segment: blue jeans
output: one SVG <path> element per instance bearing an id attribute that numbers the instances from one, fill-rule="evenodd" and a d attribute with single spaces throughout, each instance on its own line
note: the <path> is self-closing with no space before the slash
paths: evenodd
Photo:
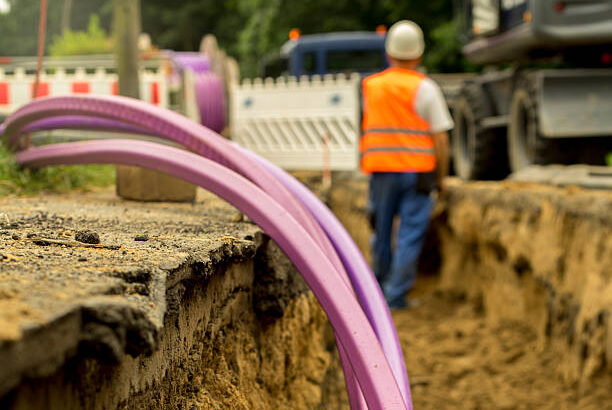
<path id="1" fill-rule="evenodd" d="M 405 306 L 405 295 L 412 287 L 416 278 L 418 257 L 421 251 L 433 204 L 432 200 L 429 195 L 417 192 L 417 173 L 373 173 L 370 182 L 370 206 L 376 220 L 372 246 L 373 250 L 373 270 L 390 307 L 400 307 Z M 394 253 L 391 248 L 391 238 L 394 215 L 399 215 L 400 223 L 397 240 L 397 246 Z"/>

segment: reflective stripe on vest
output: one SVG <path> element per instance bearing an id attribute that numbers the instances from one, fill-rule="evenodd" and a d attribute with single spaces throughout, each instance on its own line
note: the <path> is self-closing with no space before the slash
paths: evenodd
<path id="1" fill-rule="evenodd" d="M 396 68 L 391 68 L 367 78 L 363 82 L 364 113 L 362 126 L 363 132 L 360 142 L 361 166 L 363 171 L 367 173 L 376 172 L 429 172 L 435 170 L 435 156 L 433 139 L 430 132 L 429 123 L 418 115 L 415 106 L 416 95 L 421 82 L 426 77 L 414 71 Z"/>

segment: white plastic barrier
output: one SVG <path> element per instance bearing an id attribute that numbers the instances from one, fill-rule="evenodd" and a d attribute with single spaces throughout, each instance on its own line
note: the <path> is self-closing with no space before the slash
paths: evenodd
<path id="1" fill-rule="evenodd" d="M 358 145 L 360 129 L 360 96 L 359 91 L 360 77 L 356 74 L 348 78 L 344 75 L 319 77 L 319 76 L 297 78 L 261 79 L 249 80 L 230 86 L 230 129 L 232 140 L 264 157 L 282 168 L 292 170 L 320 170 L 328 167 L 332 170 L 355 170 L 358 165 Z"/>
<path id="2" fill-rule="evenodd" d="M 53 68 L 49 70 L 45 70 L 41 73 L 37 96 L 55 96 L 81 94 L 112 95 L 118 95 L 117 74 L 112 70 L 101 68 Z M 31 101 L 35 75 L 32 69 L 27 70 L 21 67 L 13 68 L 0 68 L 0 115 L 8 115 L 27 102 Z M 168 95 L 166 77 L 164 71 L 159 69 L 154 72 L 150 70 L 140 70 L 140 83 L 141 99 L 163 107 L 168 108 Z"/>

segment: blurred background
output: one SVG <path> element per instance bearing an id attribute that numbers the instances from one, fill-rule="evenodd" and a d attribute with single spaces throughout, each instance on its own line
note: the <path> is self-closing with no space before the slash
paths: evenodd
<path id="1" fill-rule="evenodd" d="M 453 0 L 412 1 L 374 0 L 316 0 L 299 2 L 286 0 L 228 0 L 224 1 L 202 0 L 173 1 L 167 0 L 148 0 L 142 2 L 142 30 L 150 35 L 154 44 L 160 48 L 181 51 L 197 50 L 203 35 L 211 33 L 216 36 L 220 47 L 238 60 L 243 76 L 256 76 L 259 58 L 278 49 L 288 38 L 290 30 L 297 27 L 304 34 L 339 31 L 374 30 L 380 25 L 389 26 L 398 20 L 408 18 L 418 22 L 424 30 L 429 48 L 424 66 L 431 72 L 460 71 L 470 68 L 462 57 L 453 19 Z M 57 56 L 105 53 L 111 51 L 112 0 L 49 0 L 47 28 L 46 54 Z M 0 56 L 31 56 L 36 54 L 36 36 L 33 29 L 38 25 L 40 0 L 0 0 Z"/>

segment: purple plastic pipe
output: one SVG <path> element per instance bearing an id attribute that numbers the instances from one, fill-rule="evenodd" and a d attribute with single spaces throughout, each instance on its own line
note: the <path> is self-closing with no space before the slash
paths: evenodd
<path id="1" fill-rule="evenodd" d="M 148 142 L 128 140 L 105 140 L 63 144 L 31 149 L 17 154 L 17 159 L 22 165 L 35 166 L 62 164 L 108 163 L 135 165 L 160 171 L 199 185 L 227 200 L 246 214 L 269 234 L 284 251 L 299 270 L 326 312 L 348 356 L 370 409 L 406 409 L 404 401 L 388 363 L 372 329 L 351 290 L 338 275 L 330 274 L 336 270 L 326 256 L 299 223 L 268 195 L 243 177 L 207 159 L 185 151 Z"/>
<path id="2" fill-rule="evenodd" d="M 389 362 L 406 402 L 407 408 L 412 409 L 412 401 L 409 382 L 402 350 L 393 322 L 390 312 L 379 285 L 359 249 L 344 227 L 329 209 L 311 191 L 295 178 L 270 162 L 263 160 L 255 154 L 236 144 L 236 146 L 246 154 L 257 160 L 289 190 L 310 212 L 327 234 L 339 255 L 348 274 L 356 294 L 371 324 L 372 324 L 383 349 L 387 355 Z"/>
<path id="3" fill-rule="evenodd" d="M 8 137 L 8 147 L 14 147 L 26 126 L 31 122 L 59 115 L 64 116 L 68 115 L 93 116 L 114 120 L 148 129 L 159 136 L 177 142 L 185 147 L 235 171 L 251 180 L 271 195 L 303 225 L 324 248 L 334 249 L 319 225 L 312 220 L 310 215 L 282 184 L 266 171 L 262 166 L 234 148 L 227 140 L 208 129 L 185 118 L 177 113 L 130 98 L 114 96 L 66 96 L 64 97 L 48 97 L 35 100 L 20 108 L 5 121 L 5 133 Z M 330 252 L 329 256 L 339 272 L 343 270 L 343 264 L 334 252 Z"/>
<path id="4" fill-rule="evenodd" d="M 136 126 L 132 124 L 126 123 L 104 118 L 81 116 L 59 116 L 47 118 L 32 122 L 22 130 L 24 134 L 47 130 L 60 129 L 74 129 L 102 131 L 109 132 L 125 133 L 142 134 L 147 135 L 151 132 L 144 128 Z"/>
<path id="5" fill-rule="evenodd" d="M 403 356 L 390 314 L 379 287 L 362 255 L 346 231 L 333 215 L 311 192 L 292 177 L 272 164 L 261 158 L 247 153 L 261 163 L 272 173 L 307 206 L 310 212 L 319 222 L 331 239 L 346 268 L 364 309 L 377 334 L 386 353 L 404 396 L 407 407 L 411 409 L 411 404 L 409 383 L 406 374 Z M 142 130 L 146 133 L 159 136 L 158 132 Z"/>
<path id="6" fill-rule="evenodd" d="M 284 191 L 284 187 L 277 182 L 272 178 L 273 182 L 276 182 L 276 187 L 269 188 L 273 185 L 268 182 L 267 192 L 269 192 L 278 200 L 285 204 L 285 207 L 292 206 L 291 210 L 289 212 L 302 222 L 313 236 L 318 240 L 320 244 L 334 264 L 339 275 L 348 283 L 350 283 L 342 264 L 327 237 L 318 225 L 312 219 L 308 212 L 301 208 L 301 205 L 295 201 L 295 200 L 288 191 Z M 351 372 L 345 372 L 345 377 L 352 406 L 357 409 L 365 407 L 362 404 L 362 395 L 354 380 Z M 27 106 L 19 110 L 15 115 L 10 117 L 6 124 L 12 124 L 20 124 L 23 126 L 28 123 L 19 116 L 24 114 L 21 111 L 25 109 Z M 97 105 L 96 108 L 102 108 L 103 115 L 108 115 L 111 111 L 125 113 L 126 106 L 124 105 L 120 107 L 114 106 L 110 107 Z M 151 106 L 143 104 L 137 100 L 128 99 L 121 97 L 109 97 L 112 99 L 116 99 L 143 105 L 142 108 L 150 108 Z M 203 141 L 193 141 L 194 136 L 182 138 L 195 143 L 198 148 L 203 149 L 205 145 L 196 143 Z M 179 116 L 181 125 L 197 125 L 180 116 Z M 152 120 L 165 120 L 167 115 L 163 116 L 157 114 L 153 116 Z M 339 347 L 339 352 L 341 359 L 345 362 L 345 356 L 341 345 Z M 86 114 L 90 115 L 101 114 L 98 112 L 87 112 L 83 113 L 79 112 L 80 115 Z M 233 149 L 226 140 L 217 136 L 221 142 L 227 144 L 229 148 Z M 167 137 L 169 139 L 174 140 L 175 134 L 171 132 Z M 236 160 L 236 155 L 233 157 L 226 157 L 229 162 Z M 248 156 L 240 165 L 247 165 L 249 161 Z M 205 150 L 202 154 L 210 156 L 211 154 L 210 150 Z M 248 168 L 252 171 L 257 170 L 257 165 L 255 162 L 254 167 Z M 86 98 L 87 102 L 92 103 L 91 99 L 95 99 L 95 97 Z M 176 141 L 188 146 L 190 144 L 186 144 L 179 139 Z M 16 142 L 16 138 L 12 138 L 8 141 Z M 154 127 L 159 133 L 160 127 L 158 124 L 158 127 Z M 172 112 L 161 110 L 168 114 L 173 114 Z M 137 114 L 130 118 L 138 118 Z M 201 130 L 210 131 L 204 128 L 200 127 Z M 262 169 L 262 174 L 266 174 L 266 171 Z M 55 99 L 67 98 L 65 97 L 59 97 Z M 112 119 L 113 117 L 109 115 L 108 119 Z M 213 148 L 219 148 L 218 144 Z M 36 103 L 30 103 L 29 106 L 30 106 Z M 140 113 L 140 118 L 142 118 L 142 113 Z M 7 131 L 10 136 L 10 132 L 8 129 Z M 86 100 L 80 98 L 77 102 L 80 100 Z M 37 117 L 34 117 L 29 119 L 31 120 Z M 177 121 L 172 124 L 176 125 Z M 46 100 L 54 100 L 50 98 Z M 257 175 L 261 179 L 261 175 Z M 217 156 L 217 161 L 219 161 Z"/>

